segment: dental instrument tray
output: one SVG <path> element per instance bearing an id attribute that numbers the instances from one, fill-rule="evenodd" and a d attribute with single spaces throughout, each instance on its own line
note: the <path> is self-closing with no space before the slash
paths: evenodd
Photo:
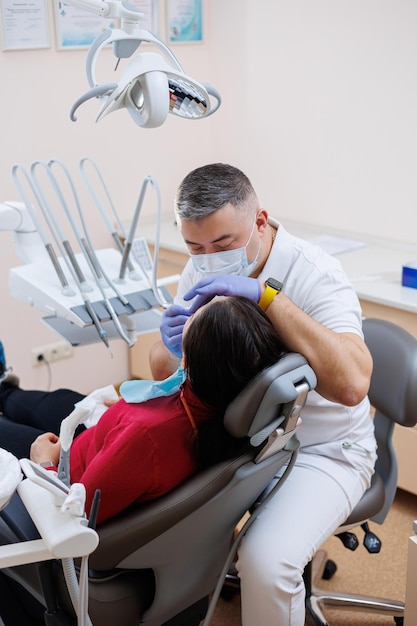
<path id="1" fill-rule="evenodd" d="M 46 261 L 41 261 L 10 269 L 9 277 L 9 292 L 12 297 L 49 314 L 44 321 L 67 339 L 74 345 L 78 345 L 98 341 L 90 311 L 75 284 L 69 278 L 68 283 L 73 292 L 65 295 Z M 149 281 L 144 276 L 138 280 L 126 277 L 124 284 L 117 284 L 118 288 L 125 298 L 126 303 L 117 297 L 110 297 L 109 301 L 117 316 L 133 316 L 137 335 L 141 330 L 141 314 L 161 305 L 149 285 Z M 79 264 L 92 288 L 88 294 L 91 305 L 100 323 L 110 322 L 109 327 L 113 326 L 111 315 L 101 294 L 93 279 L 82 255 L 76 255 Z M 117 276 L 120 264 L 120 253 L 113 249 L 96 250 L 97 257 L 110 275 Z M 148 331 L 159 328 L 160 317 L 155 310 L 152 316 L 154 324 L 153 328 L 149 328 L 144 318 Z M 171 297 L 161 280 L 159 286 L 168 301 Z M 89 328 L 92 332 L 88 334 L 77 331 Z M 166 285 L 171 280 L 175 281 L 178 277 L 174 276 L 166 281 Z M 118 333 L 109 331 L 113 338 Z M 63 260 L 59 258 L 59 262 L 63 267 Z"/>

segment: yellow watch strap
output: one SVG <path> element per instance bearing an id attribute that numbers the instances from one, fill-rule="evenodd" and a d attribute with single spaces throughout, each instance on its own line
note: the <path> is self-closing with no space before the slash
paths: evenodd
<path id="1" fill-rule="evenodd" d="M 259 307 L 265 311 L 267 310 L 270 305 L 277 294 L 281 291 L 276 289 L 267 284 L 264 292 L 259 301 Z"/>

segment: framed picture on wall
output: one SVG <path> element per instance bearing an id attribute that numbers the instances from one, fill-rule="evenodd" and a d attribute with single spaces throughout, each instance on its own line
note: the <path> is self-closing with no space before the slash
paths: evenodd
<path id="1" fill-rule="evenodd" d="M 0 0 L 1 30 L 1 42 L 3 50 L 18 50 L 48 48 L 50 47 L 50 37 L 47 4 L 47 0 L 31 0 L 31 2 L 22 2 L 18 0 Z"/>
<path id="2" fill-rule="evenodd" d="M 54 0 L 55 18 L 56 46 L 60 50 L 68 50 L 73 49 L 88 48 L 99 34 L 107 30 L 118 26 L 117 20 L 114 20 L 95 15 L 84 9 L 69 4 L 59 0 Z"/>
<path id="3" fill-rule="evenodd" d="M 54 0 L 55 4 L 55 17 L 57 48 L 62 50 L 85 48 L 89 47 L 98 35 L 107 30 L 120 27 L 119 20 L 114 18 L 107 18 L 94 15 L 94 13 L 59 0 Z M 141 28 L 157 34 L 158 29 L 157 0 L 130 0 L 130 4 L 134 5 L 144 15 L 139 22 Z"/>
<path id="4" fill-rule="evenodd" d="M 170 43 L 194 43 L 203 41 L 203 21 L 202 0 L 167 0 L 168 39 Z"/>
<path id="5" fill-rule="evenodd" d="M 129 0 L 129 4 L 134 5 L 137 9 L 143 13 L 143 17 L 140 23 L 141 28 L 149 31 L 159 37 L 159 21 L 158 4 L 158 0 Z"/>

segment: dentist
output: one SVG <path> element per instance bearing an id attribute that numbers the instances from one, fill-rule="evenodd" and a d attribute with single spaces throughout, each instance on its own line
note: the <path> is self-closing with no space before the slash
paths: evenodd
<path id="1" fill-rule="evenodd" d="M 179 227 L 191 257 L 183 270 L 174 303 L 165 311 L 160 329 L 162 338 L 151 350 L 150 363 L 154 379 L 162 379 L 175 371 L 182 353 L 182 330 L 190 314 L 217 295 L 246 296 L 266 312 L 288 350 L 303 354 L 315 371 L 318 381 L 316 390 L 309 393 L 299 434 L 301 447 L 296 465 L 286 482 L 245 538 L 239 551 L 237 566 L 241 582 L 242 622 L 244 626 L 305 626 L 303 569 L 320 546 L 347 517 L 370 484 L 376 457 L 376 445 L 367 395 L 373 363 L 363 339 L 359 301 L 338 260 L 321 249 L 293 236 L 261 206 L 251 183 L 244 173 L 230 165 L 215 163 L 198 168 L 187 175 L 178 188 L 175 210 Z"/>

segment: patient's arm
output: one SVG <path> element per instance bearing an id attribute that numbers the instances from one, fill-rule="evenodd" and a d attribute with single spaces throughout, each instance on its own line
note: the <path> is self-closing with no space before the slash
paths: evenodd
<path id="1" fill-rule="evenodd" d="M 101 500 L 98 515 L 98 523 L 113 516 L 139 500 L 145 501 L 165 493 L 181 482 L 195 470 L 194 456 L 190 453 L 187 435 L 189 428 L 189 420 L 179 421 L 185 425 L 185 430 L 178 429 L 178 420 L 174 420 L 176 424 L 174 431 L 169 419 L 156 428 L 151 416 L 156 407 L 161 405 L 159 401 L 134 405 L 121 402 L 109 409 L 97 426 L 82 433 L 74 440 L 71 450 L 71 482 L 82 482 L 86 489 L 86 511 L 89 512 L 96 488 L 101 490 Z M 173 401 L 162 399 L 161 404 L 173 406 Z"/>

